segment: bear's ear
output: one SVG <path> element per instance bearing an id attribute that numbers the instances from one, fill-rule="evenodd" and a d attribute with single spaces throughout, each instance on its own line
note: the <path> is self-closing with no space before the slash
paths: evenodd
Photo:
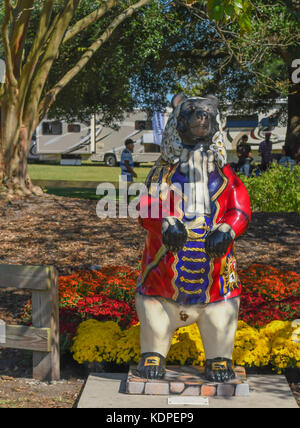
<path id="1" fill-rule="evenodd" d="M 174 109 L 186 99 L 189 98 L 182 92 L 174 96 L 173 97 L 171 101 L 171 105 L 173 109 Z"/>
<path id="2" fill-rule="evenodd" d="M 217 109 L 218 108 L 219 102 L 219 100 L 215 96 L 211 94 L 207 94 L 206 96 L 205 94 L 205 98 L 210 100 L 214 105 Z"/>

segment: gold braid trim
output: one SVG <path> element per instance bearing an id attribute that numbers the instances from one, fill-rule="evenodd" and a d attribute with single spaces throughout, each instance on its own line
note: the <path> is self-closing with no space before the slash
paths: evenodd
<path id="1" fill-rule="evenodd" d="M 210 230 L 209 226 L 205 225 L 202 225 L 204 226 L 200 228 L 205 230 L 204 231 L 203 233 L 197 233 L 193 231 L 190 229 L 188 229 L 188 236 L 191 240 L 192 237 L 192 239 L 203 238 L 203 237 L 206 233 L 206 232 Z"/>
<path id="2" fill-rule="evenodd" d="M 194 294 L 198 294 L 202 293 L 203 290 L 201 289 L 193 291 L 185 290 L 182 286 L 180 289 L 181 292 L 192 295 Z"/>
<path id="3" fill-rule="evenodd" d="M 188 237 L 187 242 L 204 242 L 206 241 L 205 238 L 194 238 Z"/>
<path id="4" fill-rule="evenodd" d="M 207 260 L 204 256 L 204 258 L 191 258 L 183 256 L 182 259 L 184 261 L 199 262 L 205 262 Z"/>
<path id="5" fill-rule="evenodd" d="M 195 270 L 189 269 L 184 266 L 182 266 L 181 269 L 183 271 L 194 274 L 203 273 L 205 273 L 205 268 L 202 268 L 198 270 Z"/>
<path id="6" fill-rule="evenodd" d="M 183 247 L 182 251 L 191 251 L 204 252 L 205 254 L 205 249 L 203 248 L 187 247 Z"/>
<path id="7" fill-rule="evenodd" d="M 202 284 L 204 283 L 204 279 L 200 278 L 200 279 L 193 280 L 184 278 L 182 275 L 180 278 L 181 283 L 182 282 L 194 284 L 200 284 L 198 283 Z"/>

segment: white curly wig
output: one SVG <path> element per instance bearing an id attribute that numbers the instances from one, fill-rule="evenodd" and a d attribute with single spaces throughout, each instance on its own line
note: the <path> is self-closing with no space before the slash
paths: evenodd
<path id="1" fill-rule="evenodd" d="M 161 151 L 162 159 L 171 164 L 174 164 L 178 162 L 183 148 L 183 144 L 180 136 L 177 130 L 177 119 L 179 115 L 182 103 L 180 103 L 173 111 L 170 115 L 168 121 L 164 130 L 162 138 Z M 216 120 L 219 126 L 219 129 L 212 138 L 211 144 L 209 148 L 214 154 L 215 160 L 220 168 L 224 167 L 227 162 L 227 156 L 225 147 L 223 141 L 223 137 L 219 111 L 216 118 Z M 204 97 L 192 97 L 184 99 L 184 101 L 192 99 L 207 99 Z"/>

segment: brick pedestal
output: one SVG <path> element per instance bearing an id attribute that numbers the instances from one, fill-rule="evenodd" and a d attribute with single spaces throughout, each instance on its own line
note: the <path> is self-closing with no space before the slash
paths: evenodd
<path id="1" fill-rule="evenodd" d="M 126 386 L 126 390 L 128 394 L 159 395 L 168 395 L 219 396 L 245 396 L 249 394 L 249 386 L 246 380 L 246 373 L 244 367 L 234 367 L 236 378 L 224 383 L 210 382 L 204 378 L 204 367 L 184 366 L 168 366 L 166 372 L 164 379 L 160 380 L 149 380 L 137 377 L 136 366 L 131 366 L 128 375 Z"/>

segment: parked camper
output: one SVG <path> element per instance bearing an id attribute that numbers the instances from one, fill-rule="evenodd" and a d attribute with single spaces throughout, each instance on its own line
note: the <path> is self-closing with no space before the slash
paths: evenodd
<path id="1" fill-rule="evenodd" d="M 89 159 L 95 151 L 95 141 L 97 136 L 100 132 L 102 128 L 95 126 L 95 116 L 93 115 L 89 123 L 85 123 L 77 121 L 68 122 L 64 120 L 50 120 L 46 117 L 39 125 L 33 137 L 29 154 L 29 159 L 34 160 L 50 160 L 61 159 L 61 164 L 80 164 L 82 159 Z"/>
<path id="2" fill-rule="evenodd" d="M 36 140 L 32 142 L 29 158 L 42 160 L 61 159 L 61 164 L 80 164 L 82 159 L 88 159 L 94 162 L 103 162 L 108 166 L 116 166 L 120 161 L 126 138 L 131 138 L 135 141 L 133 156 L 135 164 L 150 162 L 155 162 L 160 154 L 160 139 L 157 134 L 160 127 L 161 134 L 171 110 L 163 114 L 156 115 L 152 118 L 148 117 L 146 113 L 139 110 L 135 111 L 126 115 L 123 121 L 116 124 L 114 128 L 101 125 L 99 117 L 92 116 L 90 123 L 82 123 L 78 121 L 50 120 L 46 118 L 40 124 L 36 131 Z M 274 149 L 280 149 L 284 145 L 286 128 L 279 124 L 278 113 L 283 104 L 287 104 L 285 100 L 279 100 L 272 109 L 266 114 L 243 115 L 237 114 L 230 105 L 225 116 L 223 113 L 223 130 L 224 140 L 230 162 L 236 160 L 236 148 L 243 134 L 248 134 L 248 142 L 251 146 L 252 152 L 257 150 L 260 143 L 265 137 L 265 131 L 271 132 L 271 139 Z M 153 124 L 156 132 L 153 131 Z"/>
<path id="3" fill-rule="evenodd" d="M 104 162 L 108 166 L 114 166 L 120 162 L 121 154 L 124 149 L 124 143 L 127 138 L 133 139 L 135 143 L 133 157 L 134 163 L 149 162 L 155 162 L 159 156 L 160 150 L 160 146 L 154 142 L 153 128 L 152 121 L 148 119 L 146 112 L 136 111 L 127 115 L 122 122 L 116 123 L 114 128 L 104 126 L 99 123 L 99 118 L 92 117 L 91 123 L 87 124 L 78 121 L 68 122 L 64 120 L 49 120 L 46 118 L 39 124 L 32 142 L 29 157 L 32 160 L 48 160 L 61 159 L 61 164 L 70 164 L 77 165 L 81 163 L 81 159 L 89 159 L 95 162 Z"/>
<path id="4" fill-rule="evenodd" d="M 285 100 L 278 100 L 273 108 L 267 113 L 263 113 L 250 115 L 240 114 L 236 114 L 233 109 L 228 109 L 225 120 L 223 124 L 223 132 L 225 144 L 228 150 L 235 150 L 243 135 L 248 135 L 248 142 L 251 146 L 252 150 L 257 150 L 259 145 L 265 138 L 265 132 L 271 132 L 271 140 L 273 143 L 273 149 L 280 149 L 285 141 L 286 127 L 279 124 L 279 113 L 282 107 L 287 104 Z"/>
<path id="5" fill-rule="evenodd" d="M 104 161 L 107 166 L 116 166 L 120 161 L 122 152 L 124 149 L 124 143 L 127 138 L 131 138 L 134 142 L 133 160 L 136 164 L 144 162 L 155 162 L 158 158 L 160 154 L 160 145 L 154 142 L 153 124 L 145 112 L 135 111 L 134 113 L 128 114 L 123 122 L 116 124 L 120 127 L 117 131 L 107 127 L 103 127 L 96 142 L 96 152 L 91 157 L 91 161 Z"/>

